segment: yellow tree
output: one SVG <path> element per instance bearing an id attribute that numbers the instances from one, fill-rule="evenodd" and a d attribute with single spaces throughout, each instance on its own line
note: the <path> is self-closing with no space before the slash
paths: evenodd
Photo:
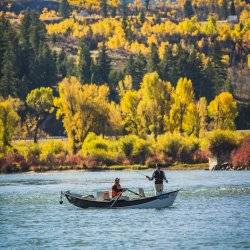
<path id="1" fill-rule="evenodd" d="M 11 141 L 15 130 L 17 126 L 20 119 L 19 115 L 18 115 L 17 111 L 21 104 L 19 100 L 9 97 L 10 98 L 4 100 L 0 100 L 0 142 L 4 150 L 7 146 L 11 146 Z"/>
<path id="2" fill-rule="evenodd" d="M 117 104 L 113 102 L 111 102 L 109 106 L 109 127 L 107 132 L 108 134 L 117 135 L 122 134 L 124 126 L 124 120 L 123 122 L 122 112 L 119 104 Z M 112 133 L 109 133 L 110 132 Z"/>
<path id="3" fill-rule="evenodd" d="M 126 75 L 123 80 L 119 81 L 118 84 L 118 92 L 121 98 L 125 93 L 127 92 L 125 91 L 132 90 L 133 86 L 133 80 L 131 75 Z"/>
<path id="4" fill-rule="evenodd" d="M 34 142 L 37 143 L 37 139 L 38 130 L 41 125 L 45 120 L 49 114 L 53 112 L 53 99 L 54 99 L 53 95 L 53 91 L 51 88 L 47 87 L 42 87 L 33 90 L 27 95 L 26 99 L 26 103 L 29 109 L 29 116 L 32 117 L 35 124 L 34 129 Z"/>
<path id="5" fill-rule="evenodd" d="M 178 131 L 179 133 L 183 133 L 184 131 L 183 126 L 184 118 L 187 112 L 188 106 L 194 102 L 194 93 L 192 84 L 191 80 L 190 80 L 186 78 L 180 78 L 177 83 L 176 89 L 175 90 L 173 94 L 173 102 L 171 106 L 169 121 L 170 125 L 170 129 L 173 133 L 173 131 Z"/>
<path id="6" fill-rule="evenodd" d="M 120 104 L 121 110 L 124 117 L 124 126 L 127 131 L 134 134 L 139 135 L 140 131 L 140 127 L 139 120 L 137 112 L 137 108 L 140 100 L 140 95 L 139 91 L 131 90 L 127 90 L 123 96 L 122 96 Z"/>
<path id="7" fill-rule="evenodd" d="M 59 97 L 55 98 L 54 103 L 57 108 L 57 117 L 62 118 L 64 127 L 67 133 L 71 147 L 73 153 L 76 153 L 79 148 L 89 132 L 94 132 L 99 133 L 104 131 L 106 127 L 108 119 L 109 110 L 108 95 L 109 91 L 108 87 L 104 85 L 98 86 L 93 84 L 89 85 L 82 85 L 74 76 L 69 78 L 65 78 L 58 86 L 59 93 Z"/>
<path id="8" fill-rule="evenodd" d="M 208 107 L 208 112 L 213 121 L 214 129 L 235 129 L 235 119 L 237 116 L 237 104 L 233 97 L 231 93 L 227 92 L 222 92 L 222 93 L 215 97 L 210 103 Z"/>
<path id="9" fill-rule="evenodd" d="M 151 133 L 156 136 L 162 133 L 165 129 L 165 116 L 169 115 L 170 103 L 170 98 L 171 84 L 160 79 L 157 72 L 153 72 L 145 75 L 141 84 L 140 93 L 141 91 L 141 99 L 137 111 L 140 118 L 140 123 L 143 130 L 141 134 L 147 134 Z"/>
<path id="10" fill-rule="evenodd" d="M 197 103 L 193 102 L 190 103 L 187 108 L 187 111 L 184 117 L 183 126 L 184 131 L 189 135 L 194 135 L 197 137 L 203 135 L 206 130 L 207 124 L 207 102 L 205 97 L 201 97 Z"/>

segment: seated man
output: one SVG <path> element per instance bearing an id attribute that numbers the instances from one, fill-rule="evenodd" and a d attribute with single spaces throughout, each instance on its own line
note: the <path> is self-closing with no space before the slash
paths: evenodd
<path id="1" fill-rule="evenodd" d="M 118 178 L 116 178 L 113 186 L 112 187 L 112 198 L 114 198 L 120 195 L 121 195 L 122 192 L 126 190 L 126 189 L 121 188 L 120 181 L 120 179 Z"/>

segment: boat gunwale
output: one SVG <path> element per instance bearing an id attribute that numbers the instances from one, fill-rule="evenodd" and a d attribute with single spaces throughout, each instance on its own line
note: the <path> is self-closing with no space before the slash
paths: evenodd
<path id="1" fill-rule="evenodd" d="M 80 194 L 75 193 L 71 193 L 69 190 L 61 193 L 66 196 L 67 199 L 69 198 L 67 196 L 70 196 L 80 200 L 87 201 L 95 202 L 100 203 L 109 203 L 114 201 L 114 199 L 107 200 L 103 200 L 89 199 L 80 195 Z M 128 200 L 129 203 L 129 201 L 133 202 L 139 200 L 139 201 L 148 200 L 149 200 L 148 202 L 156 199 L 160 199 L 158 198 L 167 194 L 177 193 L 182 189 L 178 189 L 173 191 L 172 191 L 160 194 L 161 195 L 150 196 L 136 199 Z M 168 199 L 166 198 L 168 197 L 164 198 L 162 199 Z M 148 201 L 144 201 L 146 202 Z"/>

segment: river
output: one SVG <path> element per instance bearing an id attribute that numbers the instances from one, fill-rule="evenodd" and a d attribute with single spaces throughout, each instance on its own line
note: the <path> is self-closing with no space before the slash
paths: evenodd
<path id="1" fill-rule="evenodd" d="M 63 205 L 59 204 L 59 190 L 70 190 L 84 193 L 93 194 L 98 190 L 110 189 L 114 177 L 120 177 L 122 186 L 130 188 L 136 191 L 135 187 L 144 187 L 145 193 L 149 194 L 153 192 L 153 183 L 148 181 L 139 173 L 148 174 L 152 172 L 148 170 L 139 172 L 135 171 L 90 172 L 76 171 L 37 173 L 28 173 L 8 175 L 0 175 L 0 249 L 61 249 L 65 248 L 72 249 L 159 249 L 250 249 L 250 171 L 234 172 L 182 171 L 166 171 L 167 178 L 169 179 L 168 190 L 174 190 L 178 188 L 183 188 L 172 207 L 160 210 L 152 209 L 109 209 L 105 210 L 89 209 L 85 210 L 75 207 L 64 200 Z"/>

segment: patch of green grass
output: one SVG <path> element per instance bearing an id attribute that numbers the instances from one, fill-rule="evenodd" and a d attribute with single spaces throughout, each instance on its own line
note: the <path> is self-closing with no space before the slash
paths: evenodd
<path id="1" fill-rule="evenodd" d="M 208 163 L 201 163 L 199 164 L 179 164 L 173 165 L 167 168 L 169 170 L 208 170 L 209 168 L 209 167 Z"/>

